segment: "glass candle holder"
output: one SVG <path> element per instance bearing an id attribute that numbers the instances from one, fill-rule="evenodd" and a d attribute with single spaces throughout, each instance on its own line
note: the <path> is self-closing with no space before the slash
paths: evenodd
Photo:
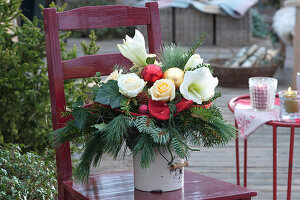
<path id="1" fill-rule="evenodd" d="M 249 87 L 250 95 L 251 105 L 254 110 L 264 111 L 265 110 L 270 110 L 274 109 L 275 96 L 277 87 L 277 79 L 273 78 L 265 77 L 253 77 L 249 79 Z"/>
<path id="2" fill-rule="evenodd" d="M 298 91 L 287 90 L 289 91 L 281 91 L 279 92 L 280 102 L 280 118 L 284 120 L 289 119 L 296 119 L 300 118 L 300 93 L 299 89 Z"/>

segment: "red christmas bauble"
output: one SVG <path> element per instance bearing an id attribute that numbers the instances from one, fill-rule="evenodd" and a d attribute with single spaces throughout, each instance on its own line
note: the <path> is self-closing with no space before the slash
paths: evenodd
<path id="1" fill-rule="evenodd" d="M 157 65 L 153 64 L 150 64 L 146 66 L 143 70 L 141 74 L 141 78 L 146 81 L 147 81 L 148 86 L 149 85 L 153 85 L 153 84 L 155 81 L 163 78 L 163 72 L 161 68 Z"/>

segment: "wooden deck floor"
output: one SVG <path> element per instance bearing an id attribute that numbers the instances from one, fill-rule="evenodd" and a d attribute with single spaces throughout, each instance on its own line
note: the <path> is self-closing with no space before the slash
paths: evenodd
<path id="1" fill-rule="evenodd" d="M 258 195 L 255 199 L 263 200 L 272 199 L 272 149 L 272 129 L 268 126 L 263 126 L 248 138 L 248 187 L 257 191 Z M 235 144 L 232 140 L 228 145 L 224 147 L 212 148 L 208 149 L 202 148 L 200 152 L 194 152 L 189 160 L 190 164 L 189 170 L 197 172 L 229 182 L 236 183 L 235 163 Z M 278 128 L 278 200 L 286 199 L 287 177 L 288 163 L 290 130 L 287 128 Z M 296 129 L 295 141 L 294 160 L 292 194 L 292 199 L 300 199 L 300 135 L 300 129 Z M 238 95 L 247 94 L 249 89 L 218 88 L 224 95 L 216 101 L 217 105 L 221 108 L 225 118 L 228 122 L 233 123 L 233 116 L 226 105 L 230 98 Z M 132 169 L 132 160 L 129 156 L 124 160 L 118 161 L 114 161 L 107 157 L 103 159 L 101 164 L 97 169 L 92 169 L 92 173 L 100 172 L 113 171 L 127 169 Z M 290 68 L 292 59 L 290 57 L 292 53 L 290 49 L 287 55 L 288 59 L 285 69 L 278 69 L 275 77 L 278 78 L 279 84 L 277 92 L 287 88 L 291 83 L 292 72 Z M 213 47 L 214 48 L 205 47 L 200 49 L 200 53 L 204 58 L 209 59 L 215 57 L 217 52 L 219 52 L 220 57 L 225 57 L 231 54 L 228 49 Z M 118 41 L 113 44 L 110 42 L 104 42 L 100 43 L 102 46 L 101 53 L 117 51 L 114 44 L 121 42 Z M 243 153 L 242 143 L 240 143 L 240 152 L 241 176 L 243 176 L 243 161 L 242 157 Z M 70 47 L 74 43 L 78 43 L 81 41 L 69 41 Z M 241 183 L 244 181 L 241 178 Z"/>

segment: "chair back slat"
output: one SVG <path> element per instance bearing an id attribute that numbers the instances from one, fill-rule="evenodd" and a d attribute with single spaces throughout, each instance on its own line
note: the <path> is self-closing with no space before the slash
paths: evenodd
<path id="1" fill-rule="evenodd" d="M 142 8 L 130 7 L 132 6 L 111 5 L 113 6 L 93 6 L 83 7 L 63 12 L 57 14 L 59 23 L 59 30 L 66 30 L 87 29 L 106 28 L 110 28 L 126 26 L 145 25 L 150 24 L 150 20 L 149 9 L 144 7 Z"/>
<path id="2" fill-rule="evenodd" d="M 113 53 L 113 54 L 91 55 L 83 56 L 75 59 L 64 61 L 62 63 L 64 74 L 64 79 L 68 79 L 81 78 L 91 77 L 95 76 L 96 72 L 101 72 L 101 75 L 106 76 L 104 75 L 109 75 L 112 71 L 112 67 L 113 65 L 122 63 L 122 67 L 123 66 L 129 67 L 132 66 L 132 62 L 127 59 L 119 53 Z"/>

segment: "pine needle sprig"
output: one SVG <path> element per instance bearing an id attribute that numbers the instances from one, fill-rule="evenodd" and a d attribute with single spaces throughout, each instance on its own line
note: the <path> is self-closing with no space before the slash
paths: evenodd
<path id="1" fill-rule="evenodd" d="M 113 68 L 113 70 L 117 70 L 119 73 L 122 69 L 122 74 L 126 74 L 130 72 L 130 70 L 128 66 L 123 65 L 119 64 L 115 64 Z"/>
<path id="2" fill-rule="evenodd" d="M 223 95 L 222 94 L 221 92 L 215 92 L 214 96 L 207 101 L 202 102 L 202 105 L 204 105 L 208 104 L 212 102 Z"/>
<path id="3" fill-rule="evenodd" d="M 213 75 L 213 68 L 210 64 L 206 63 L 202 63 L 197 66 L 191 69 L 188 70 L 190 71 L 194 71 L 198 69 L 203 67 L 207 67 Z"/>
<path id="4" fill-rule="evenodd" d="M 86 145 L 83 153 L 81 156 L 79 165 L 75 168 L 73 175 L 75 178 L 75 180 L 77 180 L 82 183 L 87 183 L 90 171 L 91 164 L 92 165 L 97 166 L 97 165 L 101 159 L 104 152 L 105 147 L 107 146 L 107 142 L 105 139 L 103 132 L 99 131 L 97 131 L 88 141 Z"/>
<path id="5" fill-rule="evenodd" d="M 188 52 L 188 57 L 191 57 L 201 45 L 202 45 L 203 41 L 207 35 L 207 33 L 201 33 L 201 34 L 197 36 L 194 42 L 193 42 L 191 47 Z"/>
<path id="6" fill-rule="evenodd" d="M 132 108 L 130 104 L 132 99 L 130 98 L 122 98 L 120 105 L 120 109 L 126 114 L 124 115 L 128 115 L 128 116 L 132 114 L 130 114 L 132 109 Z"/>
<path id="7" fill-rule="evenodd" d="M 142 133 L 144 134 L 140 134 L 136 139 L 135 144 L 132 149 L 132 152 L 133 156 L 137 156 L 140 157 L 140 166 L 143 168 L 147 168 L 152 164 L 155 159 L 155 146 L 152 141 L 152 140 L 148 134 Z"/>
<path id="8" fill-rule="evenodd" d="M 137 129 L 139 133 L 145 133 L 151 136 L 152 140 L 156 143 L 160 145 L 162 145 L 166 144 L 169 140 L 169 135 L 170 137 L 169 131 L 165 128 L 161 128 L 156 125 L 154 120 L 151 118 L 143 116 L 139 116 L 141 117 L 137 117 L 130 122 L 130 126 Z"/>
<path id="9" fill-rule="evenodd" d="M 215 117 L 215 113 L 213 109 L 209 108 L 208 108 L 195 107 L 191 108 L 191 116 L 195 118 L 197 118 L 209 123 L 213 122 L 213 118 Z"/>
<path id="10" fill-rule="evenodd" d="M 185 47 L 173 44 L 168 44 L 170 45 L 164 45 L 163 50 L 163 52 L 161 52 L 158 58 L 161 62 L 162 63 L 162 67 L 161 67 L 163 71 L 164 72 L 170 68 L 175 67 L 179 68 L 183 70 L 186 63 L 187 62 L 186 57 L 186 49 Z"/>
<path id="11" fill-rule="evenodd" d="M 58 129 L 57 129 L 51 133 L 49 138 L 52 145 L 56 148 L 57 148 L 65 143 L 76 139 L 82 136 L 82 133 L 76 131 L 76 127 L 74 125 L 74 121 L 69 121 L 71 122 L 67 122 L 66 126 L 62 128 Z"/>
<path id="12" fill-rule="evenodd" d="M 117 158 L 120 150 L 121 149 L 123 144 L 125 141 L 125 137 L 128 137 L 127 128 L 127 119 L 128 121 L 127 117 L 121 114 L 122 115 L 120 115 L 112 120 L 108 123 L 105 129 L 105 140 L 107 144 L 108 144 L 104 151 L 115 158 Z"/>

